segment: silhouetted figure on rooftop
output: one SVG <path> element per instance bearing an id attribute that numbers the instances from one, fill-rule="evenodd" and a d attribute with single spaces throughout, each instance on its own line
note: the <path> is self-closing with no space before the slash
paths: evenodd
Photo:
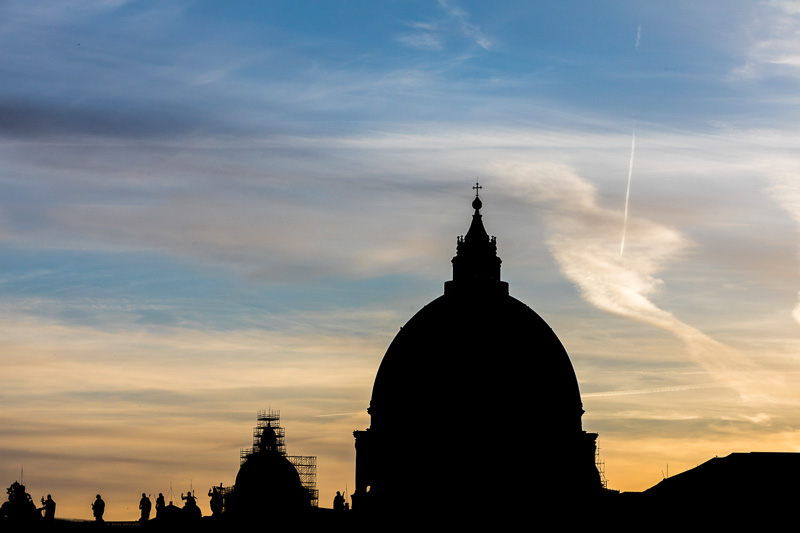
<path id="1" fill-rule="evenodd" d="M 96 521 L 99 522 L 103 522 L 103 518 L 105 507 L 105 503 L 102 499 L 100 494 L 96 494 L 96 500 L 92 504 L 92 511 Z"/>
<path id="2" fill-rule="evenodd" d="M 333 501 L 333 507 L 334 511 L 345 511 L 345 500 L 339 491 L 337 491 Z"/>
<path id="3" fill-rule="evenodd" d="M 56 505 L 50 494 L 48 494 L 46 499 L 42 498 L 41 500 L 42 506 L 43 504 L 42 510 L 44 513 L 43 515 L 46 520 L 54 520 L 54 517 Z"/>
<path id="4" fill-rule="evenodd" d="M 221 514 L 223 509 L 223 505 L 222 484 L 218 487 L 212 487 L 209 491 L 208 495 L 210 496 L 210 507 L 212 512 L 212 516 L 218 517 Z"/>
<path id="5" fill-rule="evenodd" d="M 200 509 L 197 505 L 195 496 L 190 490 L 185 497 L 182 493 L 180 498 L 186 502 L 182 510 L 183 514 L 185 518 L 190 519 L 196 518 L 198 519 L 202 517 L 202 514 Z"/>
<path id="6" fill-rule="evenodd" d="M 142 497 L 139 504 L 139 508 L 141 511 L 140 522 L 144 523 L 149 520 L 152 506 L 150 499 L 146 495 L 145 493 L 142 493 Z"/>
<path id="7" fill-rule="evenodd" d="M 156 511 L 156 518 L 159 518 L 161 512 L 164 508 L 166 504 L 165 505 L 165 500 L 163 494 L 164 493 L 159 493 L 158 497 L 157 497 L 155 505 Z"/>
<path id="8" fill-rule="evenodd" d="M 25 490 L 25 486 L 15 481 L 7 490 L 8 500 L 0 506 L 0 518 L 15 521 L 26 521 L 40 519 L 41 515 L 37 510 L 30 495 Z"/>

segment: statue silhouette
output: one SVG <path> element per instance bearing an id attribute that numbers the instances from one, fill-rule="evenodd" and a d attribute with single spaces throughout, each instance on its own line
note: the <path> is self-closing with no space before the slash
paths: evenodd
<path id="1" fill-rule="evenodd" d="M 223 504 L 224 502 L 222 492 L 222 484 L 218 487 L 212 487 L 209 491 L 208 495 L 210 496 L 210 507 L 212 512 L 212 516 L 216 517 L 222 514 L 223 508 Z"/>
<path id="2" fill-rule="evenodd" d="M 190 490 L 185 497 L 182 493 L 180 498 L 186 502 L 182 510 L 184 517 L 188 519 L 198 519 L 202 517 L 202 514 L 200 509 L 197 505 L 195 496 Z"/>
<path id="3" fill-rule="evenodd" d="M 165 499 L 163 495 L 163 493 L 159 493 L 158 497 L 157 497 L 155 505 L 156 511 L 156 518 L 159 518 L 160 514 L 160 512 L 164 509 L 165 505 Z"/>
<path id="4" fill-rule="evenodd" d="M 44 512 L 44 518 L 47 520 L 54 520 L 55 511 L 56 505 L 50 494 L 48 494 L 46 499 L 42 498 L 41 502 L 43 506 L 41 510 Z"/>
<path id="5" fill-rule="evenodd" d="M 146 495 L 145 493 L 142 493 L 142 497 L 139 504 L 139 508 L 141 511 L 140 522 L 147 522 L 149 519 L 152 506 L 150 499 Z"/>
<path id="6" fill-rule="evenodd" d="M 105 503 L 102 499 L 100 494 L 96 494 L 96 500 L 92 504 L 92 511 L 96 521 L 99 522 L 103 522 L 103 518 L 105 507 Z"/>
<path id="7" fill-rule="evenodd" d="M 340 491 L 337 491 L 333 501 L 333 507 L 334 511 L 344 511 L 345 507 L 345 500 Z"/>

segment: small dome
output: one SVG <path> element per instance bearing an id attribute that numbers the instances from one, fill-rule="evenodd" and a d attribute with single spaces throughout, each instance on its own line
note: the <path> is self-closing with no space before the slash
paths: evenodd
<path id="1" fill-rule="evenodd" d="M 308 495 L 302 485 L 298 472 L 286 457 L 274 452 L 266 451 L 251 454 L 241 466 L 235 480 L 235 512 L 248 513 L 261 513 L 267 511 L 292 512 L 302 510 L 309 505 Z"/>

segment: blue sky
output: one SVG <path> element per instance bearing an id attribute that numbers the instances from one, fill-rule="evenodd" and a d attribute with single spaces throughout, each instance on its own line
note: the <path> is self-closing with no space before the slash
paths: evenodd
<path id="1" fill-rule="evenodd" d="M 140 492 L 182 491 L 232 483 L 258 409 L 281 409 L 290 453 L 317 455 L 323 505 L 353 480 L 353 430 L 365 428 L 372 381 L 383 353 L 400 325 L 442 292 L 458 236 L 467 231 L 474 180 L 481 180 L 485 225 L 497 241 L 510 292 L 540 313 L 560 336 L 576 367 L 586 410 L 583 427 L 597 433 L 611 488 L 639 491 L 658 482 L 667 462 L 675 473 L 717 455 L 750 450 L 796 451 L 800 442 L 800 397 L 797 386 L 800 190 L 798 176 L 799 2 L 435 2 L 159 2 L 87 1 L 0 2 L 0 370 L 0 476 L 9 484 L 23 472 L 34 498 L 52 492 L 61 516 L 88 517 L 93 494 L 104 493 L 109 519 L 134 518 Z"/>

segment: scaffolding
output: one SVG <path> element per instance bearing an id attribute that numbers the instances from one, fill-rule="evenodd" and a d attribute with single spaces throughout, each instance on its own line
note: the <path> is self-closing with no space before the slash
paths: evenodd
<path id="1" fill-rule="evenodd" d="M 240 450 L 240 465 L 245 463 L 249 457 L 257 453 L 274 452 L 288 459 L 295 468 L 300 478 L 303 488 L 307 491 L 312 507 L 318 507 L 319 497 L 319 492 L 316 486 L 316 456 L 290 456 L 286 455 L 285 434 L 285 429 L 280 426 L 280 411 L 268 409 L 269 410 L 259 410 L 257 414 L 257 423 L 253 435 L 253 447 Z"/>
<path id="2" fill-rule="evenodd" d="M 595 451 L 595 463 L 600 476 L 601 485 L 604 489 L 608 489 L 608 482 L 605 473 L 605 461 L 600 460 L 600 449 L 598 445 Z"/>
<path id="3" fill-rule="evenodd" d="M 319 496 L 319 492 L 316 486 L 316 456 L 287 456 L 288 459 L 298 472 L 302 485 L 309 494 L 312 507 L 318 507 Z"/>

